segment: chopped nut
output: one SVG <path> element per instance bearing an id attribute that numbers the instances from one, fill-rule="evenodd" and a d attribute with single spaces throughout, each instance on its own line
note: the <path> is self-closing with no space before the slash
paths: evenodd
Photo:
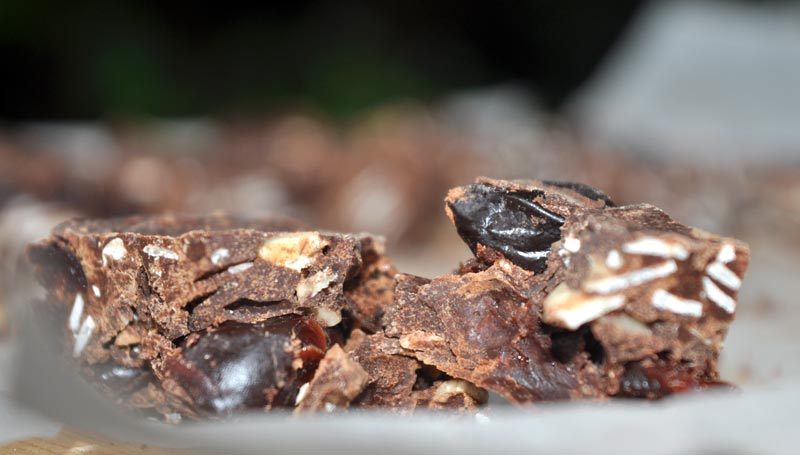
<path id="1" fill-rule="evenodd" d="M 572 253 L 577 253 L 581 247 L 581 243 L 580 239 L 573 237 L 566 237 L 563 242 L 563 248 L 568 251 Z"/>
<path id="2" fill-rule="evenodd" d="M 307 298 L 316 296 L 321 291 L 327 287 L 338 278 L 338 275 L 329 269 L 322 271 L 320 271 L 309 277 L 300 281 L 296 289 L 298 299 L 302 300 Z"/>
<path id="3" fill-rule="evenodd" d="M 634 335 L 651 336 L 653 331 L 648 326 L 637 320 L 623 313 L 619 314 L 615 314 L 604 316 L 602 321 L 612 326 L 616 329 L 620 331 Z"/>
<path id="4" fill-rule="evenodd" d="M 156 245 L 151 244 L 144 247 L 143 251 L 148 255 L 152 257 L 158 258 L 162 257 L 166 259 L 174 260 L 178 260 L 179 258 L 178 254 L 173 251 L 169 249 L 160 247 Z"/>
<path id="5" fill-rule="evenodd" d="M 114 343 L 117 346 L 129 346 L 141 343 L 141 338 L 137 332 L 130 327 L 127 327 L 115 338 Z"/>
<path id="6" fill-rule="evenodd" d="M 220 248 L 213 251 L 210 257 L 211 262 L 216 265 L 219 265 L 226 259 L 230 256 L 230 251 L 226 248 Z"/>
<path id="7" fill-rule="evenodd" d="M 117 261 L 121 259 L 127 255 L 127 250 L 122 239 L 117 237 L 109 241 L 105 246 L 102 251 L 102 255 L 103 265 L 107 265 L 107 257 Z"/>
<path id="8" fill-rule="evenodd" d="M 292 233 L 270 238 L 262 245 L 259 251 L 259 256 L 264 260 L 271 263 L 289 268 L 297 271 L 301 271 L 312 263 L 313 257 L 320 253 L 324 247 L 328 245 L 328 241 L 322 238 L 318 232 L 301 232 L 299 233 Z"/>
<path id="9" fill-rule="evenodd" d="M 456 395 L 467 395 L 478 403 L 485 403 L 488 399 L 488 392 L 465 380 L 457 379 L 451 379 L 440 384 L 433 396 L 433 401 L 441 403 L 445 403 Z"/>
<path id="10" fill-rule="evenodd" d="M 340 313 L 331 310 L 323 307 L 318 307 L 320 308 L 315 308 L 313 312 L 316 317 L 328 327 L 332 327 L 340 323 L 342 318 Z"/>
<path id="11" fill-rule="evenodd" d="M 560 283 L 547 297 L 543 303 L 543 318 L 546 322 L 574 330 L 583 324 L 622 307 L 625 303 L 626 298 L 622 295 L 594 296 L 581 291 L 571 289 L 566 283 Z"/>

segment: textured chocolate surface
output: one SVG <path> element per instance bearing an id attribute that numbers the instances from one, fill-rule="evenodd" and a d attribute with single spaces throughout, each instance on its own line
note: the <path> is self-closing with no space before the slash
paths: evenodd
<path id="1" fill-rule="evenodd" d="M 366 234 L 351 235 L 309 231 L 291 220 L 245 220 L 222 217 L 160 217 L 68 222 L 56 228 L 49 239 L 30 246 L 29 257 L 49 295 L 44 305 L 58 321 L 66 355 L 73 358 L 88 379 L 129 407 L 156 411 L 168 420 L 225 416 L 253 409 L 294 408 L 296 413 L 364 408 L 389 408 L 407 413 L 419 409 L 473 409 L 487 402 L 489 390 L 518 405 L 549 400 L 616 397 L 655 398 L 720 384 L 717 364 L 722 343 L 736 310 L 736 297 L 750 256 L 746 244 L 680 224 L 650 204 L 617 207 L 603 192 L 580 184 L 532 181 L 482 180 L 450 191 L 445 201 L 447 214 L 475 256 L 455 272 L 430 279 L 399 273 L 385 255 L 382 239 Z"/>

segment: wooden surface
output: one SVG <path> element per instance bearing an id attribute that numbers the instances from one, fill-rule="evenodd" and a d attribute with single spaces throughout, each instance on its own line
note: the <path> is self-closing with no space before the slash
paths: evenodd
<path id="1" fill-rule="evenodd" d="M 108 455 L 164 455 L 168 454 L 187 455 L 199 455 L 203 452 L 178 449 L 168 449 L 150 446 L 146 444 L 134 444 L 117 442 L 103 437 L 90 435 L 63 429 L 59 434 L 52 438 L 32 438 L 13 442 L 0 447 L 0 454 L 27 455 L 71 455 L 75 454 Z"/>

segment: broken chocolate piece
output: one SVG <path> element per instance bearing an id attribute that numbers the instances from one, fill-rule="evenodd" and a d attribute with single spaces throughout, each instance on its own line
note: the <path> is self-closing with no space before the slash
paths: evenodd
<path id="1" fill-rule="evenodd" d="M 493 391 L 516 403 L 544 400 L 577 398 L 583 396 L 599 396 L 600 374 L 587 355 L 574 357 L 563 363 L 558 360 L 551 350 L 552 340 L 542 333 L 533 301 L 521 293 L 515 277 L 507 275 L 504 269 L 516 266 L 504 260 L 485 271 L 469 274 L 438 277 L 428 283 L 415 277 L 401 278 L 398 287 L 398 302 L 386 315 L 388 336 L 396 337 L 405 353 L 454 377 L 468 380 L 476 385 Z M 577 371 L 583 372 L 581 378 L 576 375 Z"/>
<path id="2" fill-rule="evenodd" d="M 358 363 L 350 358 L 339 345 L 335 345 L 329 350 L 321 361 L 312 380 L 301 387 L 295 401 L 295 412 L 306 412 L 323 410 L 330 413 L 337 408 L 347 408 L 364 388 L 368 379 L 368 375 Z"/>
<path id="3" fill-rule="evenodd" d="M 453 222 L 458 226 L 461 221 L 452 209 L 476 203 L 476 195 L 493 194 L 507 201 L 511 193 L 537 194 L 539 206 L 564 218 L 558 237 L 534 269 L 537 274 L 516 283 L 504 277 L 493 277 L 492 286 L 504 281 L 518 294 L 530 298 L 529 309 L 510 313 L 515 318 L 538 317 L 548 326 L 527 322 L 515 329 L 521 340 L 544 340 L 550 343 L 557 360 L 568 368 L 581 390 L 589 395 L 616 395 L 623 386 L 621 378 L 634 374 L 625 366 L 630 362 L 641 362 L 659 358 L 667 370 L 682 371 L 681 383 L 710 384 L 718 380 L 717 362 L 722 343 L 736 308 L 736 297 L 749 257 L 747 245 L 677 223 L 659 209 L 645 204 L 617 208 L 599 194 L 575 185 L 561 184 L 552 185 L 539 182 L 503 182 L 481 179 L 477 184 L 451 191 L 447 201 Z M 463 296 L 465 289 L 487 280 L 485 275 L 493 271 L 508 276 L 526 264 L 500 247 L 498 256 L 483 253 L 482 238 L 464 238 L 481 260 L 493 263 L 488 269 L 462 268 L 460 282 L 440 296 L 425 301 L 425 307 L 436 308 L 449 299 L 471 301 Z M 440 334 L 444 346 L 463 362 L 463 355 L 457 352 L 465 344 L 454 336 Z M 434 328 L 458 313 L 449 308 L 426 325 Z M 417 358 L 427 358 L 439 352 L 438 346 L 415 347 Z M 400 338 L 416 336 L 418 327 L 410 325 L 394 331 Z M 473 378 L 476 383 L 507 396 L 514 393 L 506 386 L 492 386 Z M 448 323 L 477 328 L 475 319 Z M 548 223 L 531 210 L 527 212 L 537 224 Z M 663 394 L 690 388 L 662 386 Z M 564 190 L 576 191 L 592 201 L 580 200 Z M 474 219 L 469 226 L 486 226 L 485 220 Z M 579 365 L 569 365 L 580 358 L 592 360 Z M 502 314 L 502 305 L 495 303 L 492 311 Z M 550 241 L 557 236 L 546 234 L 542 238 Z M 426 293 L 421 289 L 417 296 L 424 298 Z M 448 367 L 432 363 L 446 372 Z M 653 390 L 643 394 L 655 398 Z M 561 392 L 575 393 L 569 387 Z M 490 206 L 498 199 L 488 199 Z M 502 207 L 515 207 L 507 202 Z M 514 230 L 510 223 L 505 229 Z"/>

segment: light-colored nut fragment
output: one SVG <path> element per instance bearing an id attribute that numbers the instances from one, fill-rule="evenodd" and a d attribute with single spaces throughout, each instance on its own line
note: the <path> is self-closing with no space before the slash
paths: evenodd
<path id="1" fill-rule="evenodd" d="M 120 260 L 127 255 L 127 250 L 122 239 L 116 237 L 108 242 L 104 247 L 102 251 L 102 256 L 103 266 L 107 265 L 107 257 L 116 261 Z"/>
<path id="2" fill-rule="evenodd" d="M 583 324 L 624 306 L 626 299 L 624 295 L 613 295 L 593 296 L 581 291 L 572 289 L 565 283 L 561 283 L 543 300 L 543 317 L 546 322 L 573 330 L 577 329 Z"/>
<path id="3" fill-rule="evenodd" d="M 434 402 L 445 403 L 452 398 L 459 395 L 467 395 L 478 403 L 485 403 L 488 399 L 488 392 L 485 390 L 476 386 L 470 382 L 460 379 L 452 379 L 444 382 L 438 386 L 432 398 Z"/>
<path id="4" fill-rule="evenodd" d="M 322 307 L 320 307 L 313 310 L 314 315 L 328 327 L 332 327 L 340 323 L 342 318 L 341 313 Z"/>
<path id="5" fill-rule="evenodd" d="M 605 263 L 608 268 L 612 270 L 616 270 L 620 269 L 623 265 L 623 259 L 621 254 L 617 250 L 613 249 L 608 252 Z"/>
<path id="6" fill-rule="evenodd" d="M 630 336 L 652 336 L 653 334 L 652 330 L 645 324 L 623 313 L 618 314 L 611 314 L 602 317 L 601 321 Z"/>
<path id="7" fill-rule="evenodd" d="M 689 253 L 684 246 L 675 241 L 671 241 L 656 237 L 648 236 L 643 236 L 633 241 L 623 244 L 622 248 L 623 252 L 631 254 L 647 255 L 684 260 L 688 259 Z"/>
<path id="8" fill-rule="evenodd" d="M 401 335 L 399 341 L 400 346 L 405 349 L 414 350 L 427 346 L 445 344 L 445 339 L 441 336 L 420 330 L 414 330 L 406 334 Z"/>
<path id="9" fill-rule="evenodd" d="M 322 238 L 318 232 L 300 232 L 296 233 L 285 234 L 270 238 L 264 242 L 259 251 L 259 257 L 264 260 L 270 263 L 286 267 L 297 271 L 301 271 L 312 263 L 314 259 L 329 243 L 326 239 Z"/>
<path id="10" fill-rule="evenodd" d="M 604 278 L 590 280 L 583 284 L 583 289 L 588 292 L 603 294 L 609 294 L 661 278 L 665 277 L 670 275 L 678 270 L 677 264 L 673 259 L 665 262 L 648 267 L 640 268 L 624 274 L 611 276 Z"/>
<path id="11" fill-rule="evenodd" d="M 701 302 L 689 299 L 682 298 L 662 289 L 658 289 L 653 294 L 651 300 L 652 306 L 658 309 L 671 312 L 677 314 L 695 317 L 700 317 L 703 313 L 703 306 Z"/>
<path id="12" fill-rule="evenodd" d="M 213 264 L 219 265 L 226 259 L 230 256 L 230 251 L 226 248 L 218 248 L 211 253 L 210 259 Z"/>
<path id="13" fill-rule="evenodd" d="M 178 260 L 179 258 L 177 253 L 169 249 L 158 246 L 158 245 L 151 244 L 144 247 L 143 251 L 148 255 L 155 258 L 163 258 L 173 260 Z"/>
<path id="14" fill-rule="evenodd" d="M 581 247 L 581 243 L 580 239 L 573 237 L 566 237 L 563 242 L 563 248 L 568 251 L 572 253 L 577 253 Z"/>
<path id="15" fill-rule="evenodd" d="M 129 346 L 141 343 L 141 338 L 137 332 L 130 327 L 128 327 L 118 334 L 113 343 L 117 346 Z"/>
<path id="16" fill-rule="evenodd" d="M 302 301 L 307 298 L 316 296 L 321 291 L 326 288 L 337 279 L 338 275 L 329 269 L 317 272 L 309 277 L 304 279 L 299 282 L 296 288 L 296 292 L 298 299 Z"/>

